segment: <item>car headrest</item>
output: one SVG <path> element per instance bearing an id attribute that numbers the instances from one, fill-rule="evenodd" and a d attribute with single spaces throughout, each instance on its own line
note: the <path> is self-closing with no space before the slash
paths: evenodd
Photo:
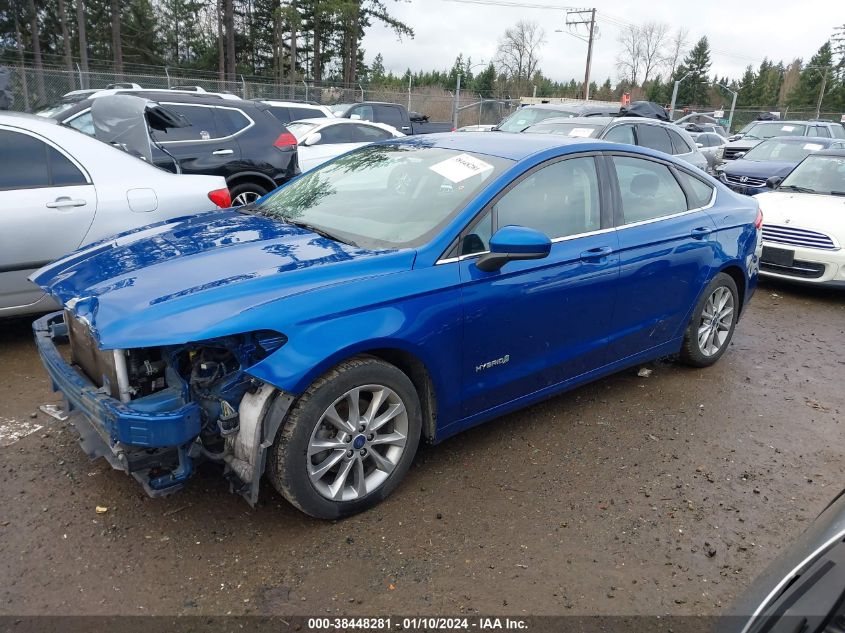
<path id="1" fill-rule="evenodd" d="M 632 194 L 642 196 L 652 196 L 656 195 L 659 185 L 659 180 L 657 176 L 653 174 L 639 174 L 632 179 L 630 186 L 630 190 Z"/>

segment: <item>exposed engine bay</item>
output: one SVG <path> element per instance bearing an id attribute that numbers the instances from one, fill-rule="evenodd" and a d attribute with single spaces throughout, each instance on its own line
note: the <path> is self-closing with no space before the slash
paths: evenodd
<path id="1" fill-rule="evenodd" d="M 103 394 L 107 394 L 128 408 L 146 414 L 153 414 L 179 410 L 192 403 L 198 408 L 198 433 L 188 441 L 176 446 L 120 446 L 120 451 L 127 470 L 138 478 L 150 494 L 170 492 L 192 474 L 194 460 L 205 459 L 225 464 L 225 474 L 235 491 L 244 493 L 246 488 L 253 488 L 253 498 L 258 488 L 253 485 L 255 461 L 251 454 L 256 449 L 255 419 L 250 420 L 245 439 L 237 437 L 241 430 L 240 409 L 247 396 L 254 395 L 267 386 L 244 371 L 284 345 L 287 339 L 276 332 L 264 331 L 181 345 L 123 350 L 100 350 L 86 323 L 65 311 L 65 322 L 71 349 L 71 361 Z M 114 451 L 118 443 L 113 433 L 109 443 Z M 270 388 L 262 393 L 262 401 L 268 400 Z"/>

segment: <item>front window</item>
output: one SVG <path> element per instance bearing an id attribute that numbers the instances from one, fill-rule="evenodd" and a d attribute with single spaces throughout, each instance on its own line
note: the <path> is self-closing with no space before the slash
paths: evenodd
<path id="1" fill-rule="evenodd" d="M 831 195 L 845 195 L 845 157 L 839 156 L 811 155 L 798 165 L 784 180 L 778 188 L 809 193 L 817 193 Z"/>
<path id="2" fill-rule="evenodd" d="M 470 199 L 512 164 L 508 159 L 428 146 L 418 143 L 389 144 L 365 147 L 345 155 L 299 177 L 257 206 L 245 210 L 308 228 L 345 242 L 367 248 L 389 248 L 418 246 L 427 242 L 465 206 Z"/>
<path id="3" fill-rule="evenodd" d="M 525 130 L 526 133 L 545 134 L 555 134 L 573 137 L 587 138 L 594 137 L 605 127 L 603 124 L 588 124 L 582 123 L 557 122 L 553 123 L 542 123 L 532 126 Z"/>
<path id="4" fill-rule="evenodd" d="M 496 129 L 506 132 L 521 132 L 525 130 L 529 127 L 543 120 L 554 117 L 558 118 L 567 118 L 577 116 L 571 111 L 540 108 L 524 107 L 519 109 L 503 121 Z"/>
<path id="5" fill-rule="evenodd" d="M 812 152 L 821 150 L 826 147 L 820 143 L 810 141 L 804 142 L 787 142 L 774 139 L 761 143 L 747 152 L 742 159 L 746 160 L 760 162 L 771 161 L 779 161 L 796 163 L 802 160 Z"/>
<path id="6" fill-rule="evenodd" d="M 804 136 L 806 131 L 806 125 L 766 122 L 752 123 L 745 127 L 742 132 L 743 137 L 752 140 L 763 140 L 779 136 Z"/>

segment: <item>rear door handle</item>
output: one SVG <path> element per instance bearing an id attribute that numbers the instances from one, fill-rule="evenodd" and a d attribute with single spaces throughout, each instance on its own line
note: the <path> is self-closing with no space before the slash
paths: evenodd
<path id="1" fill-rule="evenodd" d="M 58 197 L 55 201 L 46 203 L 46 208 L 61 208 L 76 207 L 85 206 L 87 203 L 87 201 L 83 199 L 72 199 L 68 197 Z"/>
<path id="2" fill-rule="evenodd" d="M 225 155 L 229 155 L 233 154 L 233 150 L 231 149 L 219 149 L 212 152 L 213 155 L 217 155 L 220 156 Z"/>
<path id="3" fill-rule="evenodd" d="M 605 246 L 607 247 L 599 247 L 583 251 L 580 255 L 581 260 L 589 262 L 593 262 L 606 257 L 613 253 L 613 248 Z"/>
<path id="4" fill-rule="evenodd" d="M 692 238 L 697 239 L 703 239 L 709 236 L 714 230 L 706 227 L 699 227 L 692 230 L 690 234 Z"/>

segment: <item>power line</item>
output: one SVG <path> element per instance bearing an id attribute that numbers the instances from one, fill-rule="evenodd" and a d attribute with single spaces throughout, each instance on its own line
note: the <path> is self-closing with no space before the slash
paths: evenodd
<path id="1" fill-rule="evenodd" d="M 521 2 L 514 0 L 441 0 L 447 2 L 451 2 L 463 4 L 471 4 L 491 6 L 499 6 L 503 7 L 557 10 L 563 11 L 572 10 L 573 7 L 526 2 Z"/>

